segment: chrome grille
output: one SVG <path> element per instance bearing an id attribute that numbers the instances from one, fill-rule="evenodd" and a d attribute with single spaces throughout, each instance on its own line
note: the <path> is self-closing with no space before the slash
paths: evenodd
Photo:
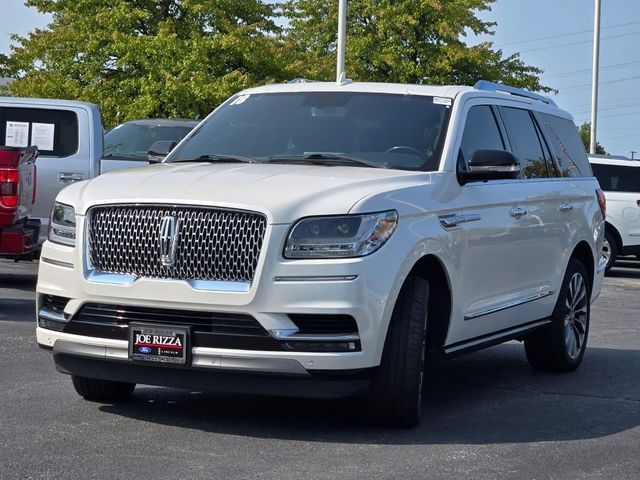
<path id="1" fill-rule="evenodd" d="M 88 251 L 91 268 L 100 272 L 166 279 L 242 282 L 252 283 L 266 228 L 266 218 L 258 213 L 205 207 L 150 205 L 95 206 L 88 212 Z M 160 241 L 162 219 L 167 216 L 175 216 L 178 224 L 178 234 L 174 265 L 167 267 L 161 262 Z"/>

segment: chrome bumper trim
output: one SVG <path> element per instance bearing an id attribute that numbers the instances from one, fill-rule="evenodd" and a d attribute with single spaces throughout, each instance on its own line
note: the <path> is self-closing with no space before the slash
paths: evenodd
<path id="1" fill-rule="evenodd" d="M 302 376 L 310 376 L 309 372 L 297 360 L 280 358 L 254 358 L 227 356 L 209 352 L 207 348 L 201 347 L 192 348 L 191 367 L 203 368 L 212 370 L 241 371 L 261 373 L 273 373 Z M 82 344 L 65 340 L 57 340 L 53 346 L 53 353 L 93 358 L 98 358 L 115 361 L 131 362 L 128 357 L 128 349 Z M 137 365 L 145 365 L 145 362 L 136 362 Z M 149 367 L 156 364 L 149 363 Z"/>
<path id="2" fill-rule="evenodd" d="M 73 269 L 74 265 L 73 263 L 66 262 L 52 259 L 44 257 L 41 257 L 41 261 L 52 265 L 69 269 Z"/>
<path id="3" fill-rule="evenodd" d="M 251 284 L 247 282 L 215 281 L 203 280 L 187 280 L 165 279 L 156 279 L 152 278 L 149 280 L 160 281 L 174 281 L 186 283 L 195 290 L 208 291 L 226 292 L 247 293 L 251 288 Z M 127 286 L 134 284 L 138 279 L 147 277 L 137 277 L 132 275 L 122 274 L 115 274 L 100 272 L 96 270 L 86 269 L 85 276 L 88 281 L 95 283 L 118 285 Z"/>
<path id="4" fill-rule="evenodd" d="M 71 317 L 66 315 L 62 312 L 58 312 L 47 308 L 41 308 L 38 312 L 38 318 L 49 321 L 61 322 L 65 322 L 65 323 L 69 321 Z"/>
<path id="5" fill-rule="evenodd" d="M 333 342 L 347 342 L 360 341 L 359 334 L 301 334 L 295 329 L 281 329 L 279 330 L 268 330 L 269 334 L 274 338 L 279 340 L 302 341 Z"/>

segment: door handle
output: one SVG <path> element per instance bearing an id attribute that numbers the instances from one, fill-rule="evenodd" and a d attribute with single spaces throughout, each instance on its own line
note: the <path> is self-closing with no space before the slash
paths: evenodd
<path id="1" fill-rule="evenodd" d="M 510 214 L 511 216 L 516 218 L 520 218 L 527 214 L 528 213 L 526 209 L 519 207 L 515 207 L 510 210 Z"/>
<path id="2" fill-rule="evenodd" d="M 63 181 L 64 182 L 72 182 L 79 181 L 84 179 L 84 175 L 81 173 L 61 172 L 59 175 L 59 180 Z"/>
<path id="3" fill-rule="evenodd" d="M 573 208 L 574 208 L 572 204 L 564 203 L 560 205 L 559 210 L 562 212 L 567 212 L 573 210 Z"/>

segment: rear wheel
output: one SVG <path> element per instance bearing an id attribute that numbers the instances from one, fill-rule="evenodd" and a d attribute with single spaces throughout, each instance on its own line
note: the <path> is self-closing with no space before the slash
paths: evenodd
<path id="1" fill-rule="evenodd" d="M 605 234 L 602 249 L 602 253 L 607 261 L 605 269 L 605 272 L 607 272 L 614 266 L 618 253 L 617 243 L 615 237 L 609 231 L 605 231 Z"/>
<path id="2" fill-rule="evenodd" d="M 74 388 L 79 395 L 88 400 L 101 401 L 120 401 L 127 400 L 131 395 L 136 385 L 134 383 L 130 383 L 102 380 L 76 376 L 72 376 L 72 380 Z"/>
<path id="3" fill-rule="evenodd" d="M 425 365 L 427 325 L 427 310 L 429 291 L 429 282 L 421 277 L 410 276 L 403 286 L 394 309 L 387 334 L 381 364 L 374 377 L 366 399 L 368 420 L 372 423 L 397 427 L 411 427 L 416 425 L 420 419 L 422 392 Z"/>
<path id="4" fill-rule="evenodd" d="M 590 287 L 585 268 L 582 263 L 575 259 L 571 259 L 568 266 L 554 311 L 551 317 L 551 323 L 543 328 L 528 335 L 525 339 L 525 349 L 528 361 L 533 368 L 541 370 L 564 372 L 573 371 L 578 367 L 585 353 L 589 328 L 590 312 Z"/>

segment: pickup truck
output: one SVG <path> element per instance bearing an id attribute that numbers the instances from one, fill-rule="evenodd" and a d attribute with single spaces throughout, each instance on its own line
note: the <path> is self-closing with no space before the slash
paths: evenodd
<path id="1" fill-rule="evenodd" d="M 32 98 L 0 97 L 0 147 L 24 148 L 32 145 L 38 147 L 38 161 L 37 172 L 38 178 L 37 193 L 30 217 L 41 222 L 39 245 L 45 240 L 51 211 L 55 198 L 62 188 L 75 182 L 96 177 L 100 172 L 100 161 L 103 151 L 103 129 L 99 107 L 94 104 L 76 101 Z"/>
<path id="2" fill-rule="evenodd" d="M 131 121 L 120 125 L 105 134 L 101 120 L 100 110 L 97 105 L 85 102 L 55 99 L 0 97 L 0 146 L 22 148 L 33 145 L 38 147 L 38 189 L 32 215 L 43 225 L 36 249 L 44 242 L 55 197 L 65 187 L 76 182 L 93 178 L 104 172 L 147 165 L 147 147 L 158 140 L 168 144 L 167 152 L 193 128 L 198 124 L 198 120 L 148 119 Z"/>
<path id="3" fill-rule="evenodd" d="M 39 151 L 34 147 L 22 148 L 2 146 L 0 150 L 0 257 L 18 259 L 32 258 L 33 252 L 37 248 L 40 225 L 39 221 L 29 218 L 35 200 L 36 172 L 35 161 Z"/>

